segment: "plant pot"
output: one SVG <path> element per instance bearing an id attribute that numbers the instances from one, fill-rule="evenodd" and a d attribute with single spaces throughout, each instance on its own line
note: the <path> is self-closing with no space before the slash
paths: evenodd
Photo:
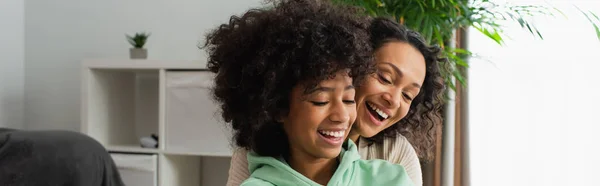
<path id="1" fill-rule="evenodd" d="M 133 59 L 146 59 L 147 57 L 147 49 L 143 48 L 130 48 L 130 58 Z"/>

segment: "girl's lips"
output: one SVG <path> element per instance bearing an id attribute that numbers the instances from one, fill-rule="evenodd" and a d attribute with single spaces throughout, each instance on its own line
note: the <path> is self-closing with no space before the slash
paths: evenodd
<path id="1" fill-rule="evenodd" d="M 337 147 L 341 146 L 343 142 L 345 137 L 338 137 L 326 136 L 318 132 L 317 132 L 320 138 L 321 139 L 327 144 L 332 146 L 333 147 Z"/>

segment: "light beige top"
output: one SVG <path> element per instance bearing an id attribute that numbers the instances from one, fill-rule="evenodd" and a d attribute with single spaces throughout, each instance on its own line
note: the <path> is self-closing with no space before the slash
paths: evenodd
<path id="1" fill-rule="evenodd" d="M 418 157 L 413 147 L 404 136 L 399 136 L 396 138 L 385 138 L 383 142 L 370 145 L 370 146 L 361 139 L 357 145 L 359 153 L 362 159 L 382 159 L 397 164 L 402 165 L 405 169 L 409 176 L 416 186 L 422 186 L 422 173 Z M 247 151 L 244 149 L 238 149 L 233 152 L 230 166 L 227 186 L 238 186 L 250 176 L 248 168 L 248 162 L 246 157 Z"/>

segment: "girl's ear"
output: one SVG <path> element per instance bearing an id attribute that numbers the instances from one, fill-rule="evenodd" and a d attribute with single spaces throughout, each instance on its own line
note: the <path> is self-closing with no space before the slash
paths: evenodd
<path id="1" fill-rule="evenodd" d="M 286 112 L 279 112 L 277 115 L 279 116 L 276 118 L 276 122 L 280 123 L 281 124 L 285 123 L 284 122 L 287 118 L 288 113 Z"/>
<path id="2" fill-rule="evenodd" d="M 287 119 L 287 115 L 279 114 L 279 115 L 276 120 L 278 123 L 283 124 L 286 119 Z"/>

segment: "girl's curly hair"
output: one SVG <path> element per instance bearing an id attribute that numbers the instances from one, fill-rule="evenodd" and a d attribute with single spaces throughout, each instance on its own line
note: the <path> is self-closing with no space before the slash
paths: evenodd
<path id="1" fill-rule="evenodd" d="M 237 146 L 251 150 L 263 156 L 281 156 L 288 152 L 288 141 L 281 124 L 276 121 L 289 111 L 289 96 L 293 87 L 301 83 L 308 88 L 316 86 L 318 82 L 332 77 L 337 71 L 349 69 L 349 74 L 357 84 L 374 69 L 368 30 L 370 20 L 359 15 L 359 10 L 348 6 L 338 6 L 324 0 L 282 0 L 273 2 L 273 6 L 263 9 L 252 9 L 239 16 L 232 16 L 227 24 L 223 24 L 208 34 L 204 46 L 209 54 L 207 68 L 215 74 L 213 96 L 220 106 L 222 118 L 234 129 L 234 140 Z"/>
<path id="2" fill-rule="evenodd" d="M 426 160 L 432 160 L 434 156 L 434 151 L 436 136 L 436 129 L 442 122 L 442 111 L 444 100 L 445 85 L 440 72 L 440 68 L 447 68 L 447 59 L 441 56 L 441 48 L 436 46 L 429 46 L 419 33 L 411 30 L 393 20 L 388 18 L 380 17 L 373 20 L 370 27 L 371 41 L 374 48 L 376 50 L 389 42 L 405 42 L 418 49 L 425 59 L 426 65 L 426 73 L 420 94 L 414 99 L 407 115 L 400 121 L 367 140 L 372 143 L 381 143 L 384 138 L 395 138 L 400 134 L 406 137 L 413 146 L 420 158 Z"/>

